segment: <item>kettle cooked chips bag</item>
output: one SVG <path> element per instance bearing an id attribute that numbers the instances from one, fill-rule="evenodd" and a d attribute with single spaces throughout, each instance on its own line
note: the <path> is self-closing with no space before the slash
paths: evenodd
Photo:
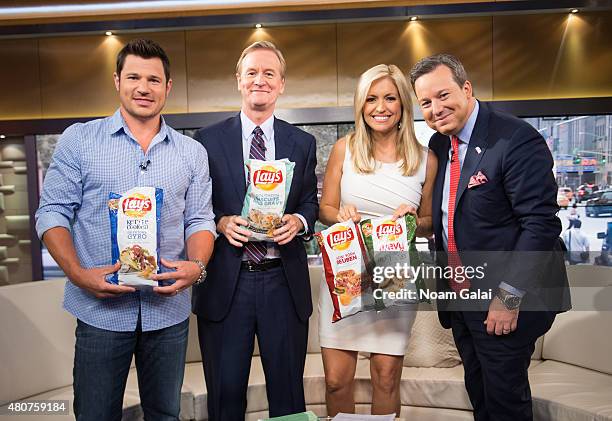
<path id="1" fill-rule="evenodd" d="M 287 159 L 268 161 L 253 159 L 248 159 L 245 163 L 249 181 L 241 215 L 249 224 L 247 228 L 253 233 L 252 240 L 271 241 L 273 231 L 282 225 L 281 219 L 284 214 L 293 176 L 293 172 L 295 164 Z"/>
<path id="2" fill-rule="evenodd" d="M 363 294 L 362 288 L 366 288 L 368 281 L 364 276 L 365 272 L 364 268 L 365 262 L 363 257 L 361 239 L 356 224 L 351 221 L 335 224 L 327 229 L 315 234 L 322 253 L 325 280 L 329 290 L 334 308 L 332 322 L 336 322 L 341 319 L 365 310 L 374 304 L 371 295 Z"/>
<path id="3" fill-rule="evenodd" d="M 110 193 L 108 203 L 111 226 L 112 260 L 113 264 L 120 260 L 121 268 L 109 278 L 109 282 L 117 284 L 137 287 L 146 286 L 158 286 L 158 281 L 149 280 L 149 275 L 159 272 L 159 231 L 161 211 L 163 202 L 163 189 L 151 187 L 135 187 L 122 194 Z"/>

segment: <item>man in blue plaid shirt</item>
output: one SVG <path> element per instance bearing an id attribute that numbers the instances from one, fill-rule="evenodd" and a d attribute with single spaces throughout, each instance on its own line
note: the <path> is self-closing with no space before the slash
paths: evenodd
<path id="1" fill-rule="evenodd" d="M 190 286 L 206 277 L 205 266 L 211 256 L 216 235 L 211 199 L 211 182 L 206 151 L 202 145 L 167 126 L 160 114 L 172 86 L 168 57 L 159 45 L 149 40 L 132 40 L 119 52 L 114 77 L 121 107 L 110 117 L 68 127 L 59 141 L 44 181 L 40 205 L 36 215 L 37 233 L 68 278 L 63 307 L 77 318 L 74 372 L 74 409 L 77 420 L 121 420 L 125 386 L 133 355 L 135 359 L 142 406 L 146 420 L 178 420 L 186 351 L 191 295 Z M 165 286 L 139 290 L 106 282 L 107 275 L 117 272 L 121 264 L 111 265 L 111 231 L 107 204 L 109 192 L 122 193 L 138 186 L 162 187 L 164 193 L 159 238 L 162 273 L 151 275 L 151 279 L 163 281 Z"/>

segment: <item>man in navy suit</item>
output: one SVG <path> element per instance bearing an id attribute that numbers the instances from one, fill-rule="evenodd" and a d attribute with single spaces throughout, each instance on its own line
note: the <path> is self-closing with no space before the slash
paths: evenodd
<path id="1" fill-rule="evenodd" d="M 553 160 L 545 141 L 535 129 L 518 118 L 499 112 L 474 98 L 471 84 L 460 61 L 447 53 L 421 59 L 411 70 L 411 81 L 425 121 L 435 132 L 430 141 L 430 148 L 436 153 L 439 163 L 433 198 L 433 220 L 438 262 L 452 269 L 453 277 L 438 280 L 438 291 L 454 292 L 459 297 L 472 292 L 472 301 L 438 302 L 439 318 L 444 328 L 452 328 L 454 339 L 464 364 L 466 386 L 477 421 L 532 420 L 532 403 L 527 371 L 537 338 L 549 329 L 557 313 L 570 308 L 567 278 L 558 239 L 561 229 L 556 200 L 557 186 L 552 172 Z M 481 264 L 482 276 L 458 276 L 474 264 Z M 477 294 L 490 291 L 492 298 Z"/>
<path id="2" fill-rule="evenodd" d="M 207 279 L 194 290 L 193 310 L 198 316 L 198 330 L 208 394 L 208 412 L 210 421 L 243 421 L 246 409 L 246 394 L 255 335 L 258 341 L 265 377 L 270 417 L 305 411 L 303 375 L 307 345 L 308 320 L 312 312 L 312 305 L 306 253 L 303 240 L 311 236 L 318 213 L 316 168 L 316 147 L 314 137 L 282 120 L 274 117 L 275 104 L 285 85 L 285 61 L 281 52 L 271 42 L 256 42 L 244 50 L 237 63 L 236 76 L 242 102 L 240 114 L 212 126 L 199 130 L 195 136 L 207 149 L 213 186 L 212 201 L 219 237 L 216 241 L 214 255 L 209 262 Z M 245 160 L 251 158 L 270 160 L 286 158 L 295 163 L 294 173 L 281 226 L 274 231 L 273 242 L 251 241 L 251 232 L 246 229 L 247 221 L 240 216 L 246 192 Z"/>

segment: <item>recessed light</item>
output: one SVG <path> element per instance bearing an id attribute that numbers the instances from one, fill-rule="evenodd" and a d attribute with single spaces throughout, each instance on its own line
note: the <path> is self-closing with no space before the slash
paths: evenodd
<path id="1" fill-rule="evenodd" d="M 105 34 L 107 36 L 112 36 L 113 34 L 114 33 L 110 31 L 106 31 Z"/>
<path id="2" fill-rule="evenodd" d="M 0 137 L 0 139 L 4 139 L 7 137 L 5 135 L 1 134 Z"/>
<path id="3" fill-rule="evenodd" d="M 574 14 L 577 13 L 578 13 L 579 10 L 577 9 L 571 9 L 570 12 Z"/>
<path id="4" fill-rule="evenodd" d="M 411 18 L 410 16 L 410 21 L 414 21 L 418 20 L 418 17 L 416 16 L 412 16 Z"/>
<path id="5" fill-rule="evenodd" d="M 261 23 L 257 23 L 255 26 L 255 28 L 259 29 L 262 28 L 263 25 Z"/>

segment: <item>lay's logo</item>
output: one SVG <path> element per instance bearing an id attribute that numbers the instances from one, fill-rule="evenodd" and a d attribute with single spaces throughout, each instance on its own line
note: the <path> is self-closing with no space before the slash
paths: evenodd
<path id="1" fill-rule="evenodd" d="M 339 227 L 339 230 L 329 233 L 327 237 L 327 242 L 330 247 L 335 250 L 345 250 L 349 247 L 351 243 L 355 238 L 354 231 L 346 227 Z"/>
<path id="2" fill-rule="evenodd" d="M 253 183 L 257 188 L 268 191 L 275 189 L 277 185 L 283 182 L 283 176 L 282 171 L 271 166 L 265 166 L 260 169 L 255 171 L 253 175 Z"/>
<path id="3" fill-rule="evenodd" d="M 127 216 L 132 217 L 142 217 L 148 212 L 152 210 L 152 203 L 150 198 L 141 194 L 137 193 L 133 195 L 128 197 L 123 201 L 122 206 L 123 213 Z"/>
<path id="4" fill-rule="evenodd" d="M 386 237 L 389 241 L 393 241 L 397 239 L 403 232 L 402 226 L 398 223 L 395 223 L 391 221 L 385 221 L 385 222 L 377 226 L 376 231 L 376 236 L 379 238 L 384 238 Z"/>

